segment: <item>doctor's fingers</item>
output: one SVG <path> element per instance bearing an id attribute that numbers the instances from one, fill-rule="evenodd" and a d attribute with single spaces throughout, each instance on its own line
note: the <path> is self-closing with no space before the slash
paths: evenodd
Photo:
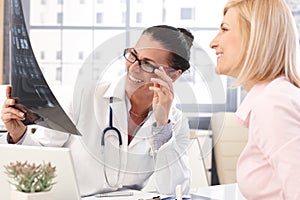
<path id="1" fill-rule="evenodd" d="M 174 97 L 174 93 L 168 89 L 164 87 L 157 87 L 153 86 L 148 88 L 153 91 L 155 95 L 154 97 L 156 97 L 156 101 L 161 102 L 172 102 Z"/>
<path id="2" fill-rule="evenodd" d="M 5 100 L 2 106 L 2 109 L 13 106 L 16 104 L 16 100 L 11 98 L 9 98 Z"/>
<path id="3" fill-rule="evenodd" d="M 18 120 L 24 120 L 25 118 L 25 113 L 21 112 L 20 110 L 16 109 L 13 107 L 5 107 L 7 108 L 3 108 L 1 112 L 1 120 L 2 118 L 3 122 L 5 122 L 9 121 L 13 119 Z"/>
<path id="4" fill-rule="evenodd" d="M 173 86 L 172 82 L 167 82 L 159 78 L 151 78 L 151 81 L 157 85 L 160 85 L 158 86 L 162 88 L 163 87 L 164 87 L 172 92 L 173 92 Z"/>
<path id="5" fill-rule="evenodd" d="M 12 88 L 11 86 L 7 86 L 6 89 L 6 98 L 11 98 Z"/>
<path id="6" fill-rule="evenodd" d="M 172 80 L 166 72 L 163 67 L 160 66 L 158 70 L 157 68 L 154 72 L 155 74 L 163 80 L 167 82 L 173 82 Z"/>

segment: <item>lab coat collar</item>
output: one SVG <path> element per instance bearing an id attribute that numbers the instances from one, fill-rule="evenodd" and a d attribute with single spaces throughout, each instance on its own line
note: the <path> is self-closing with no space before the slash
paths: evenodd
<path id="1" fill-rule="evenodd" d="M 106 91 L 103 95 L 103 97 L 99 96 L 95 98 L 95 102 L 98 99 L 103 98 L 107 99 L 108 103 L 111 97 L 113 97 L 113 102 L 109 104 L 113 111 L 113 126 L 118 128 L 121 133 L 123 146 L 122 144 L 122 149 L 125 150 L 127 149 L 127 112 L 125 100 L 125 90 L 126 72 L 125 74 L 117 78 L 117 80 L 111 83 Z M 96 92 L 96 94 L 101 94 L 100 92 Z M 101 88 L 98 89 L 101 90 Z"/>
<path id="2" fill-rule="evenodd" d="M 126 77 L 126 73 L 123 74 L 123 75 L 118 78 L 117 79 L 116 81 L 112 82 L 108 89 L 104 94 L 103 96 L 104 98 L 108 98 L 113 97 L 115 102 L 115 98 L 116 100 L 125 101 L 125 89 Z"/>
<path id="3" fill-rule="evenodd" d="M 109 86 L 108 90 L 104 93 L 103 97 L 108 99 L 113 96 L 113 102 L 111 105 L 113 110 L 115 110 L 119 111 L 119 112 L 118 116 L 114 116 L 114 124 L 119 127 L 127 128 L 127 119 L 123 114 L 129 112 L 126 108 L 126 96 L 125 91 L 126 77 L 126 73 L 119 78 Z M 148 118 L 149 119 L 146 119 L 145 123 L 141 126 L 137 133 L 131 142 L 129 146 L 129 148 L 131 148 L 142 140 L 146 139 L 151 132 L 152 128 L 151 127 L 155 120 L 152 114 L 150 112 Z M 127 146 L 127 138 L 125 138 L 123 134 L 122 134 L 123 146 Z M 120 129 L 121 133 L 126 133 L 129 131 L 125 130 L 121 130 Z"/>

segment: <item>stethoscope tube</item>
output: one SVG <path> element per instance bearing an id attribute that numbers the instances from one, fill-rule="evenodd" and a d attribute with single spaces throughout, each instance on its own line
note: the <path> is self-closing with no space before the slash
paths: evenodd
<path id="1" fill-rule="evenodd" d="M 109 112 L 109 127 L 105 128 L 103 131 L 101 142 L 101 145 L 104 146 L 105 146 L 105 134 L 109 131 L 111 130 L 116 132 L 118 136 L 119 142 L 120 147 L 122 144 L 122 140 L 120 131 L 115 127 L 113 125 L 113 112 L 111 106 L 109 106 L 110 111 Z M 110 97 L 110 105 L 113 101 L 113 97 Z"/>
<path id="2" fill-rule="evenodd" d="M 121 160 L 121 152 L 122 140 L 120 131 L 115 127 L 113 125 L 113 113 L 111 105 L 113 102 L 113 97 L 110 97 L 109 114 L 109 126 L 103 130 L 102 134 L 101 143 L 102 148 L 103 146 L 104 166 L 104 174 L 107 185 L 113 188 L 119 187 L 118 183 L 119 181 L 120 176 Z M 116 133 L 118 137 L 119 143 L 119 169 L 117 173 L 117 179 L 115 183 L 116 184 L 111 184 L 107 175 L 106 164 L 107 164 L 105 161 L 105 150 L 104 152 L 105 146 L 105 135 L 110 131 L 112 131 Z"/>

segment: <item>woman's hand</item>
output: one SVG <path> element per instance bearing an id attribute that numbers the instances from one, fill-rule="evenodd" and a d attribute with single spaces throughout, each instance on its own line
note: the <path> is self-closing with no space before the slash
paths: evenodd
<path id="1" fill-rule="evenodd" d="M 163 68 L 164 67 L 160 67 L 160 68 L 155 70 L 155 74 L 159 77 L 157 78 L 151 78 L 151 81 L 155 84 L 152 86 L 148 88 L 154 92 L 154 94 L 152 103 L 153 111 L 156 120 L 157 126 L 161 126 L 167 124 L 169 120 L 168 121 L 168 117 L 170 110 L 174 97 L 173 87 L 172 80 L 166 73 Z"/>
<path id="2" fill-rule="evenodd" d="M 17 143 L 20 140 L 24 134 L 26 130 L 26 126 L 23 124 L 22 120 L 25 120 L 26 110 L 27 109 L 16 109 L 15 107 L 17 104 L 17 100 L 16 98 L 12 98 L 11 95 L 12 88 L 11 86 L 7 86 L 6 91 L 6 96 L 7 98 L 4 103 L 2 109 L 1 114 L 1 118 L 5 125 L 9 133 L 13 143 Z M 18 108 L 20 107 L 19 105 Z"/>

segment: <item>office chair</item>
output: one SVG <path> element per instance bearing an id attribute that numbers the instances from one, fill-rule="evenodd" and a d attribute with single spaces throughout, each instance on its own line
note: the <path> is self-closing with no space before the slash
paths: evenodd
<path id="1" fill-rule="evenodd" d="M 239 124 L 238 120 L 234 113 L 230 112 L 220 112 L 212 114 L 211 122 L 211 126 L 213 137 L 214 149 L 214 153 L 217 172 L 220 184 L 227 184 L 236 182 L 236 165 L 238 158 L 247 142 L 248 138 L 248 129 Z"/>

